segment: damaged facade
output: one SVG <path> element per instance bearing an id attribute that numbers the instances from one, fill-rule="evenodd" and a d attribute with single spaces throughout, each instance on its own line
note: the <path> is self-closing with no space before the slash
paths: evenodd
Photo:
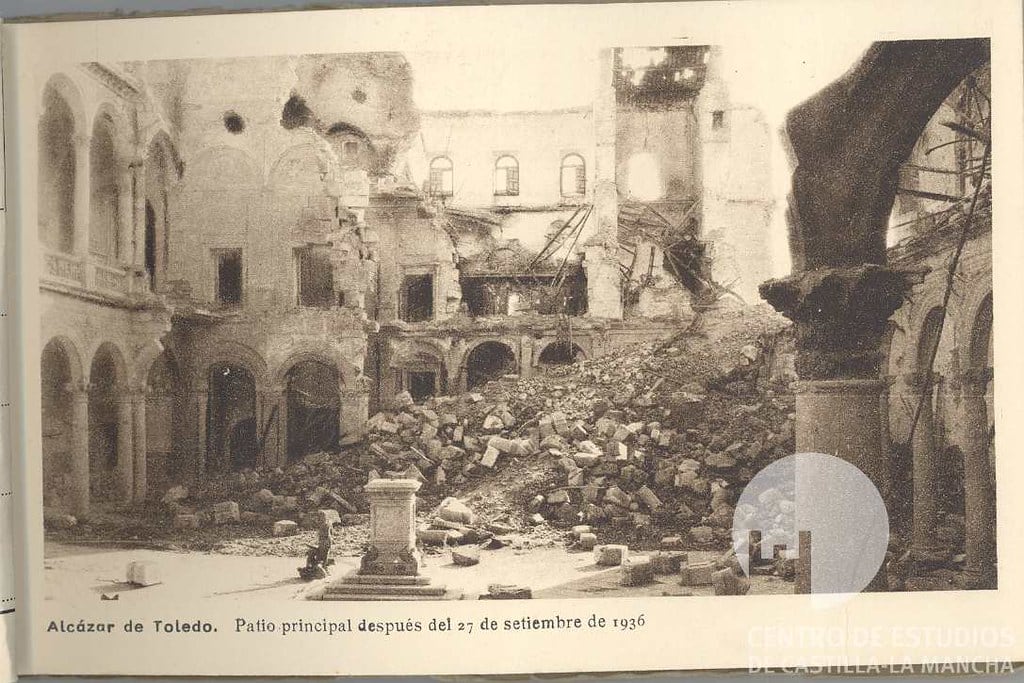
<path id="1" fill-rule="evenodd" d="M 39 83 L 39 233 L 41 245 L 43 451 L 46 507 L 80 514 L 96 502 L 141 502 L 173 485 L 220 472 L 278 465 L 361 438 L 368 415 L 404 388 L 417 398 L 469 389 L 505 375 L 524 375 L 641 341 L 665 339 L 717 296 L 752 297 L 767 273 L 767 234 L 772 203 L 768 177 L 769 131 L 754 111 L 730 106 L 711 47 L 604 51 L 593 105 L 567 110 L 522 112 L 419 112 L 412 98 L 412 67 L 399 53 L 78 65 Z"/>

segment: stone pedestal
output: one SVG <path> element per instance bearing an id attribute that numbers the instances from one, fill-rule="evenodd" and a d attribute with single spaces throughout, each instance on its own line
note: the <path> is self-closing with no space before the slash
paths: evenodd
<path id="1" fill-rule="evenodd" d="M 415 512 L 415 494 L 421 485 L 418 481 L 407 479 L 390 480 L 378 479 L 367 484 L 365 489 L 370 505 L 370 536 L 367 550 L 362 558 L 359 569 L 328 585 L 322 594 L 314 597 L 325 600 L 424 600 L 449 599 L 456 597 L 442 585 L 431 585 L 429 578 L 419 574 L 421 560 L 416 545 Z"/>

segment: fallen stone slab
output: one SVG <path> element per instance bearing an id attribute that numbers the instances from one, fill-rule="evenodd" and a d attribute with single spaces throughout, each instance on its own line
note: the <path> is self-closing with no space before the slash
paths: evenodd
<path id="1" fill-rule="evenodd" d="M 632 555 L 623 559 L 621 566 L 622 573 L 620 582 L 624 586 L 640 586 L 645 585 L 653 581 L 654 573 L 652 564 L 649 557 L 645 555 Z"/>
<path id="2" fill-rule="evenodd" d="M 480 560 L 480 549 L 474 546 L 465 546 L 467 547 L 454 548 L 451 552 L 452 560 L 455 565 L 462 566 L 472 566 L 478 564 Z"/>
<path id="3" fill-rule="evenodd" d="M 419 529 L 416 534 L 418 541 L 425 545 L 453 545 L 458 543 L 462 538 L 462 534 L 458 531 L 443 529 Z"/>
<path id="4" fill-rule="evenodd" d="M 617 566 L 622 564 L 623 560 L 628 557 L 628 546 L 622 545 L 601 545 L 594 548 L 595 564 L 602 566 Z"/>
<path id="5" fill-rule="evenodd" d="M 488 586 L 488 592 L 479 596 L 479 600 L 498 600 L 521 599 L 532 599 L 532 591 L 529 587 L 517 585 L 493 584 Z"/>
<path id="6" fill-rule="evenodd" d="M 585 533 L 592 533 L 592 528 L 588 525 L 577 525 L 572 527 L 571 532 L 574 538 L 579 539 L 580 536 Z"/>
<path id="7" fill-rule="evenodd" d="M 683 565 L 680 570 L 680 585 L 687 586 L 700 586 L 713 584 L 713 575 L 716 570 L 713 562 L 701 562 L 690 564 L 688 563 Z"/>
<path id="8" fill-rule="evenodd" d="M 579 537 L 578 544 L 581 549 L 587 551 L 592 550 L 596 547 L 597 541 L 597 536 L 593 533 L 582 533 Z"/>

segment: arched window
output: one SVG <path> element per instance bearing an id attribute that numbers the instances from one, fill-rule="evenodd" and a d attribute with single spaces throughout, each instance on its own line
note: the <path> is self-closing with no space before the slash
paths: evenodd
<path id="1" fill-rule="evenodd" d="M 108 115 L 102 115 L 95 120 L 90 146 L 90 251 L 105 258 L 113 259 L 118 257 L 119 215 L 119 191 L 117 173 L 117 162 L 114 139 L 114 123 Z"/>
<path id="2" fill-rule="evenodd" d="M 429 191 L 430 195 L 441 197 L 451 197 L 453 194 L 453 165 L 451 160 L 446 157 L 435 157 L 430 164 Z"/>
<path id="3" fill-rule="evenodd" d="M 568 154 L 562 159 L 560 178 L 560 190 L 563 197 L 577 198 L 586 195 L 586 170 L 584 158 L 577 154 Z"/>
<path id="4" fill-rule="evenodd" d="M 499 196 L 519 196 L 519 165 L 515 157 L 508 155 L 504 155 L 497 160 L 495 165 L 494 188 L 494 195 Z"/>
<path id="5" fill-rule="evenodd" d="M 39 235 L 43 245 L 68 254 L 74 249 L 75 234 L 74 215 L 74 200 L 76 165 L 74 136 L 75 132 L 75 122 L 71 107 L 54 86 L 48 86 L 44 95 L 44 109 L 38 129 L 39 159 L 38 199 Z"/>

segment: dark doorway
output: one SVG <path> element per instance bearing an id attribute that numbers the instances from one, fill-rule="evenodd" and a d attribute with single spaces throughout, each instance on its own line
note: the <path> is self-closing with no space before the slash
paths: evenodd
<path id="1" fill-rule="evenodd" d="M 304 361 L 296 364 L 288 373 L 287 414 L 287 444 L 289 461 L 300 459 L 307 454 L 338 450 L 340 435 L 340 392 L 337 368 L 318 361 Z"/>
<path id="2" fill-rule="evenodd" d="M 239 305 L 242 300 L 242 254 L 240 249 L 233 249 L 220 252 L 217 256 L 217 302 L 225 305 Z"/>
<path id="3" fill-rule="evenodd" d="M 399 318 L 407 322 L 418 322 L 430 320 L 434 317 L 434 309 L 433 274 L 424 274 L 420 275 L 405 275 L 401 292 Z"/>
<path id="4" fill-rule="evenodd" d="M 256 398 L 255 383 L 249 371 L 243 367 L 230 364 L 223 364 L 212 367 L 209 378 L 210 388 L 208 409 L 207 444 L 207 469 L 211 471 L 239 470 L 256 467 L 258 454 L 256 414 Z"/>
<path id="5" fill-rule="evenodd" d="M 408 371 L 406 385 L 412 397 L 417 403 L 421 402 L 430 397 L 437 395 L 437 373 L 429 371 Z"/>
<path id="6" fill-rule="evenodd" d="M 538 359 L 539 365 L 544 366 L 569 365 L 583 357 L 582 351 L 578 345 L 564 341 L 551 343 L 544 348 Z"/>
<path id="7" fill-rule="evenodd" d="M 118 365 L 111 349 L 102 345 L 93 360 L 90 373 L 90 384 L 88 404 L 89 424 L 89 452 L 90 496 L 93 501 L 114 500 L 118 491 L 117 473 L 118 455 L 118 404 Z"/>
<path id="8" fill-rule="evenodd" d="M 145 267 L 148 275 L 149 285 L 151 291 L 155 288 L 157 243 L 156 228 L 156 215 L 152 205 L 148 199 L 145 204 L 145 240 L 144 251 Z"/>
<path id="9" fill-rule="evenodd" d="M 499 380 L 502 376 L 517 373 L 517 364 L 515 354 L 509 346 L 500 342 L 488 341 L 480 344 L 471 351 L 466 362 L 467 389 L 475 389 L 491 381 Z"/>
<path id="10" fill-rule="evenodd" d="M 72 479 L 73 472 L 74 444 L 73 437 L 74 417 L 67 391 L 72 380 L 71 365 L 64 348 L 57 341 L 52 341 L 44 348 L 41 359 L 41 397 L 43 496 L 44 508 L 62 509 L 68 505 L 76 483 Z"/>

